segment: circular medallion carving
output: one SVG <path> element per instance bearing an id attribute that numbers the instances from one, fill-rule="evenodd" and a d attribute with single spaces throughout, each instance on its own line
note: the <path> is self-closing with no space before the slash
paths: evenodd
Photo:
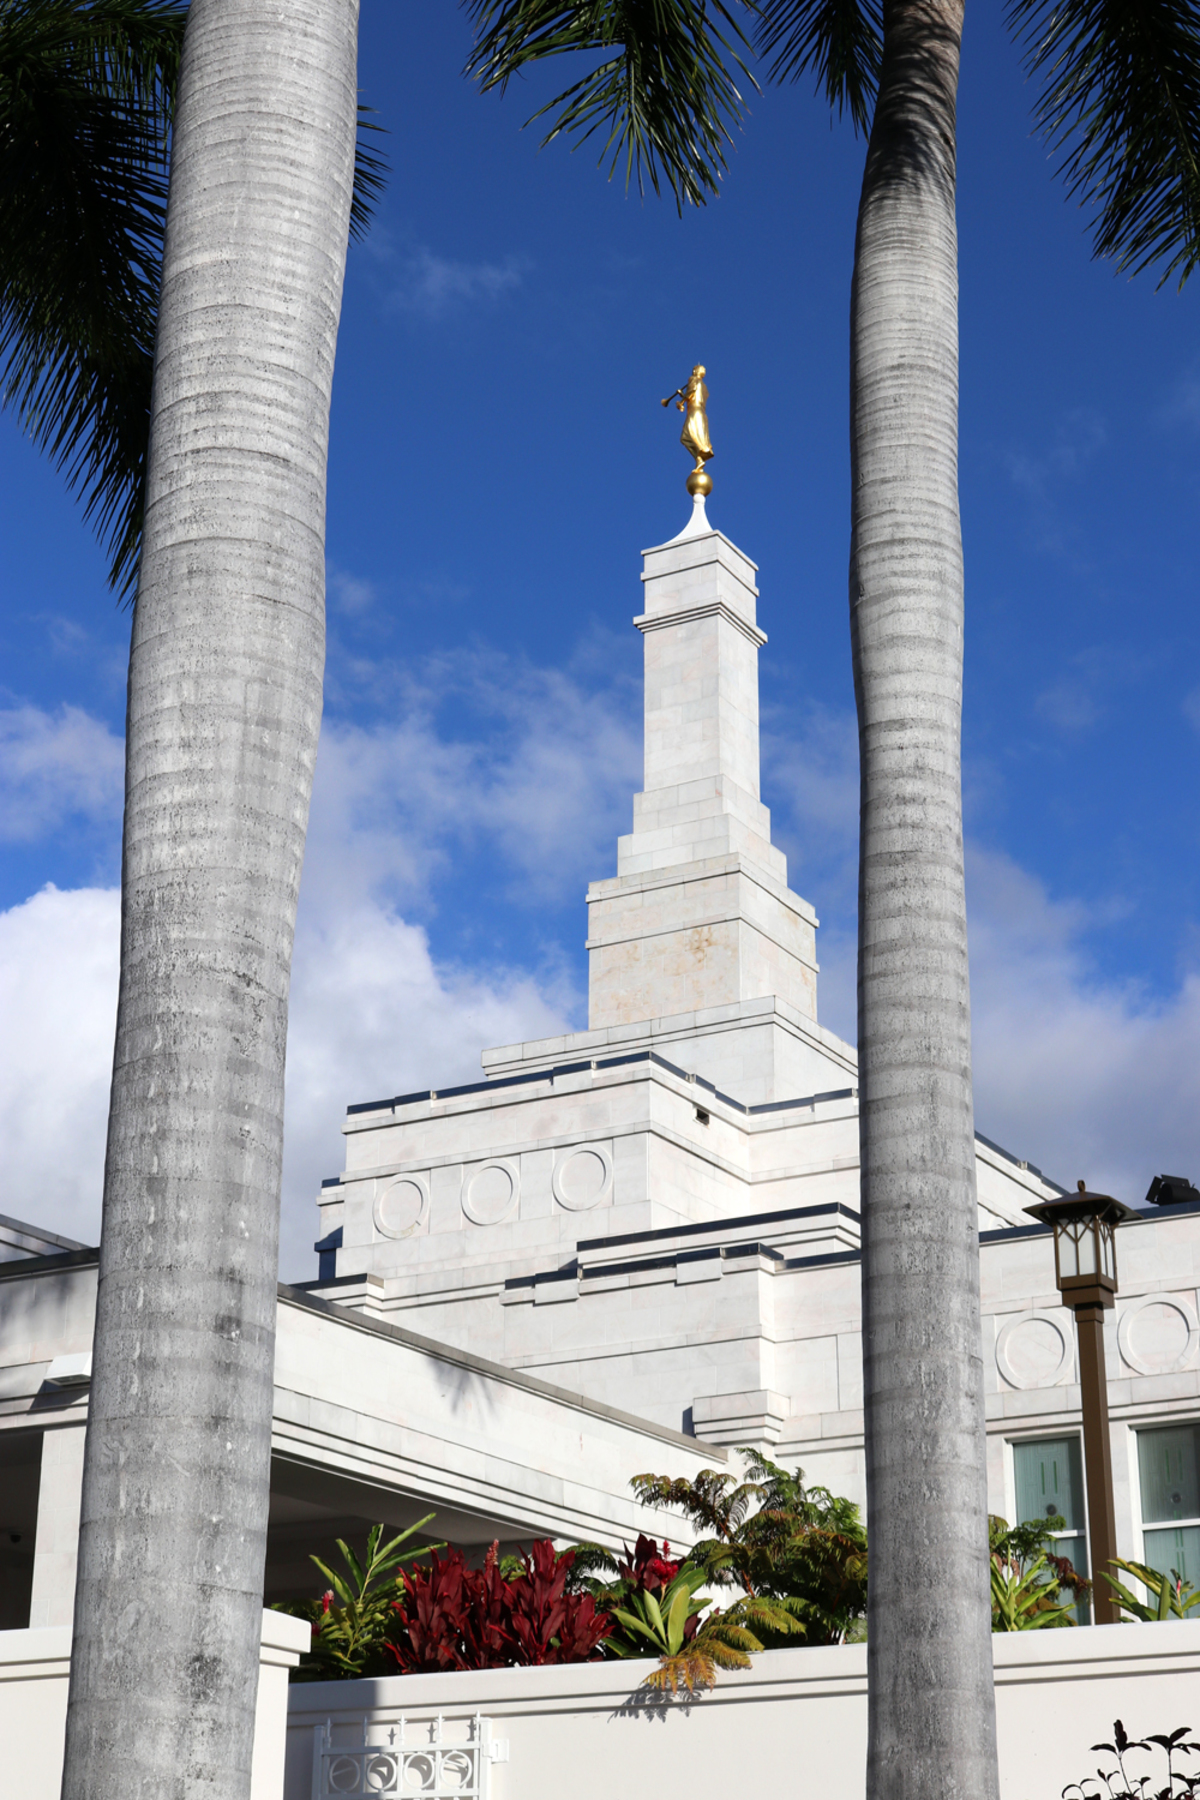
<path id="1" fill-rule="evenodd" d="M 1064 1322 L 1057 1314 L 1031 1313 L 1008 1319 L 997 1336 L 995 1351 L 997 1367 L 1004 1380 L 1017 1389 L 1028 1390 L 1056 1385 L 1070 1373 L 1073 1361 L 1073 1342 L 1069 1319 Z"/>
<path id="2" fill-rule="evenodd" d="M 511 1214 L 519 1195 L 519 1177 L 515 1166 L 506 1162 L 490 1161 L 473 1170 L 464 1183 L 461 1202 L 464 1213 L 474 1223 L 482 1226 L 498 1224 Z"/>
<path id="3" fill-rule="evenodd" d="M 395 1180 L 383 1187 L 374 1202 L 373 1216 L 376 1229 L 382 1236 L 392 1239 L 402 1239 L 418 1232 L 427 1220 L 430 1193 L 424 1176 L 406 1175 Z"/>
<path id="4" fill-rule="evenodd" d="M 1200 1328 L 1195 1308 L 1189 1300 L 1178 1294 L 1159 1294 L 1146 1296 L 1129 1304 L 1122 1312 L 1118 1327 L 1118 1344 L 1123 1361 L 1139 1374 L 1148 1375 L 1171 1373 L 1184 1367 L 1195 1355 Z"/>
<path id="5" fill-rule="evenodd" d="M 571 1211 L 589 1210 L 608 1196 L 612 1181 L 612 1166 L 610 1154 L 600 1146 L 585 1146 L 564 1153 L 554 1171 L 552 1184 L 555 1197 L 562 1206 Z"/>

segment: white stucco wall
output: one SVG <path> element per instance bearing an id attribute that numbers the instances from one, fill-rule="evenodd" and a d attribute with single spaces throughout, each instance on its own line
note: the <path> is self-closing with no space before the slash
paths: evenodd
<path id="1" fill-rule="evenodd" d="M 5 1800 L 60 1800 L 71 1639 L 70 1626 L 0 1632 L 0 1795 Z M 296 1666 L 310 1639 L 308 1623 L 284 1615 L 264 1611 L 256 1721 L 251 1800 L 282 1800 L 289 1669 Z"/>
<path id="2" fill-rule="evenodd" d="M 748 1671 L 722 1674 L 714 1691 L 689 1702 L 648 1706 L 638 1682 L 653 1664 L 615 1662 L 568 1667 L 398 1677 L 353 1683 L 296 1684 L 290 1688 L 285 1800 L 311 1800 L 313 1729 L 332 1720 L 335 1744 L 361 1745 L 363 1714 L 371 1717 L 370 1742 L 386 1744 L 388 1731 L 403 1715 L 412 1746 L 441 1714 L 447 1739 L 463 1736 L 475 1712 L 492 1720 L 492 1736 L 508 1742 L 508 1759 L 490 1768 L 492 1800 L 606 1800 L 630 1786 L 650 1794 L 787 1792 L 804 1800 L 854 1800 L 864 1792 L 866 1735 L 866 1647 L 854 1646 L 765 1652 Z M 1194 1717 L 1200 1667 L 1200 1621 L 996 1635 L 994 1641 L 1002 1800 L 1057 1800 L 1063 1787 L 1104 1761 L 1088 1747 L 1109 1736 L 1119 1716 L 1133 1734 L 1168 1731 Z"/>

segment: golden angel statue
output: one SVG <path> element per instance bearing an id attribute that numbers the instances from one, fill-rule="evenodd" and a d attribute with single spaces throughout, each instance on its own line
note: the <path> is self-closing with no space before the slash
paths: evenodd
<path id="1" fill-rule="evenodd" d="M 686 415 L 680 440 L 685 449 L 695 458 L 695 465 L 687 484 L 690 493 L 711 492 L 711 480 L 703 466 L 713 455 L 706 410 L 708 390 L 703 380 L 706 372 L 704 365 L 696 365 L 686 385 L 661 401 L 666 408 L 674 398 L 677 402 L 678 410 Z"/>

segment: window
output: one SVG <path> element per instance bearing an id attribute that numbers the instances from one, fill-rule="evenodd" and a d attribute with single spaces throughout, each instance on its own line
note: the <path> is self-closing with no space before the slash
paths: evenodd
<path id="1" fill-rule="evenodd" d="M 1018 1523 L 1041 1521 L 1059 1514 L 1065 1521 L 1065 1529 L 1055 1532 L 1050 1546 L 1051 1554 L 1069 1558 L 1077 1573 L 1088 1574 L 1088 1563 L 1080 1439 L 1076 1435 L 1013 1444 Z M 1077 1622 L 1087 1623 L 1087 1606 L 1075 1607 Z M 1062 1590 L 1064 1603 L 1070 1591 Z"/>
<path id="2" fill-rule="evenodd" d="M 1138 1432 L 1138 1448 L 1145 1563 L 1164 1574 L 1174 1573 L 1200 1587 L 1200 1424 L 1192 1423 Z"/>
<path id="3" fill-rule="evenodd" d="M 30 1619 L 34 1549 L 37 1525 L 43 1432 L 20 1430 L 0 1434 L 0 1630 L 28 1629 Z"/>

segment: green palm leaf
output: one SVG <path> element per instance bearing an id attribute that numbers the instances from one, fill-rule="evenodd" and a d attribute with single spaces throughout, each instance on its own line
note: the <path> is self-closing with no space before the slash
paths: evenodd
<path id="1" fill-rule="evenodd" d="M 1036 112 L 1037 123 L 1053 148 L 1064 152 L 1062 167 L 1072 193 L 1096 209 L 1095 254 L 1114 258 L 1119 269 L 1139 273 L 1152 264 L 1163 265 L 1160 284 L 1176 274 L 1181 287 L 1200 262 L 1200 9 L 1194 0 L 1012 0 L 1008 20 L 1026 46 L 1028 67 L 1046 82 Z"/>
<path id="2" fill-rule="evenodd" d="M 140 547 L 171 126 L 187 12 L 185 0 L 0 0 L 0 395 L 31 439 L 62 471 L 110 556 L 109 583 L 128 595 L 135 578 Z M 379 131 L 361 111 L 351 230 L 363 234 L 387 164 L 362 139 L 363 131 Z"/>
<path id="3" fill-rule="evenodd" d="M 535 120 L 556 113 L 543 145 L 564 132 L 580 143 L 602 133 L 601 166 L 608 158 L 610 179 L 623 161 L 627 186 L 635 175 L 641 193 L 646 179 L 657 193 L 662 179 L 671 189 L 681 210 L 684 203 L 699 205 L 718 190 L 733 125 L 739 123 L 744 105 L 729 64 L 756 86 L 739 49 L 748 40 L 724 0 L 464 0 L 478 33 L 466 70 L 485 89 L 502 88 L 527 65 L 547 57 L 581 51 L 600 51 L 603 58 L 587 74 L 532 115 Z"/>
<path id="4" fill-rule="evenodd" d="M 856 131 L 868 132 L 879 76 L 882 51 L 882 11 L 880 0 L 761 0 L 756 41 L 761 54 L 775 57 L 769 72 L 772 80 L 797 80 L 812 70 L 832 107 L 849 111 Z"/>
<path id="5" fill-rule="evenodd" d="M 14 407 L 27 434 L 63 470 L 110 553 L 112 582 L 127 586 L 132 578 L 140 536 L 153 349 L 166 199 L 166 151 L 186 13 L 174 0 L 5 0 L 0 11 L 0 349 L 4 405 Z"/>

